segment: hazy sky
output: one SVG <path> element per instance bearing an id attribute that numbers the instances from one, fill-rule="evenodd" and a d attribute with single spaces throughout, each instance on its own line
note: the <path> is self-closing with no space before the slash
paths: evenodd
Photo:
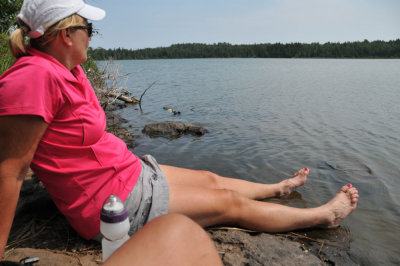
<path id="1" fill-rule="evenodd" d="M 93 23 L 101 34 L 92 38 L 91 47 L 135 49 L 164 46 L 179 43 L 211 43 L 225 42 L 236 44 L 272 43 L 280 42 L 285 43 L 295 42 L 312 43 L 339 42 L 363 40 L 392 40 L 400 38 L 400 0 L 139 0 L 87 0 L 88 3 L 105 9 L 107 13 L 105 20 Z"/>

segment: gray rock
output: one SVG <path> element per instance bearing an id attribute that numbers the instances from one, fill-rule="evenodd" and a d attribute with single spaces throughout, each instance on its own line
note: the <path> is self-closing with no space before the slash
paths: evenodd
<path id="1" fill-rule="evenodd" d="M 159 122 L 148 124 L 145 126 L 142 132 L 152 137 L 165 137 L 169 138 L 178 137 L 182 135 L 190 134 L 196 136 L 201 136 L 210 131 L 202 127 L 187 123 L 171 121 L 167 121 L 165 122 Z"/>
<path id="2" fill-rule="evenodd" d="M 225 266 L 231 266 L 252 265 L 252 266 L 263 265 L 325 265 L 322 261 L 302 244 L 277 235 L 262 233 L 253 234 L 235 230 L 218 230 L 208 229 L 209 234 L 213 240 Z"/>

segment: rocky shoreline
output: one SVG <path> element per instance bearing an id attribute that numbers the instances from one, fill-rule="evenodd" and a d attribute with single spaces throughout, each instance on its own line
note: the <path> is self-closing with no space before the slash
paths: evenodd
<path id="1" fill-rule="evenodd" d="M 29 172 L 22 187 L 14 221 L 5 254 L 5 260 L 16 261 L 26 257 L 40 257 L 40 263 L 34 265 L 96 265 L 101 264 L 101 245 L 95 241 L 87 241 L 81 238 L 70 226 L 65 218 L 54 205 L 49 195 L 37 178 Z M 338 240 L 337 235 L 343 235 L 343 228 L 331 230 L 311 230 L 278 234 L 269 234 L 228 227 L 217 226 L 219 227 L 207 228 L 207 232 L 213 240 L 225 265 L 356 265 L 351 259 L 348 254 L 350 240 L 346 238 Z M 130 148 L 134 148 L 137 136 L 131 133 L 128 128 L 121 126 L 124 121 L 113 111 L 128 106 L 124 103 L 116 102 L 106 107 L 108 131 L 123 139 Z"/>

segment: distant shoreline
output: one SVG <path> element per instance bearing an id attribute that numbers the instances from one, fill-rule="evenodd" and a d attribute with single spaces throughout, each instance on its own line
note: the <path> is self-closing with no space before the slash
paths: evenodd
<path id="1" fill-rule="evenodd" d="M 96 62 L 107 61 L 105 62 L 114 61 L 133 61 L 154 60 L 189 60 L 214 59 L 218 60 L 219 59 L 227 59 L 225 60 L 234 59 L 288 59 L 288 60 L 292 59 L 296 59 L 303 60 L 301 59 L 326 60 L 399 60 L 400 58 L 400 57 L 386 58 L 381 57 L 369 58 L 333 58 L 315 57 L 311 57 L 305 58 L 307 57 L 298 58 L 300 57 L 288 58 L 281 58 L 277 57 L 265 58 L 255 58 L 233 57 L 214 57 L 204 58 L 206 57 L 198 58 L 194 58 L 196 57 L 190 58 L 156 58 L 134 59 L 115 59 L 111 57 L 107 59 L 92 59 Z"/>
<path id="2" fill-rule="evenodd" d="M 163 47 L 139 49 L 135 50 L 131 49 L 117 48 L 112 49 L 96 48 L 89 47 L 88 54 L 95 60 L 129 60 L 152 59 L 184 59 L 207 58 L 323 58 L 352 59 L 400 59 L 400 39 L 391 41 L 373 41 L 371 42 L 367 40 L 354 42 L 334 43 L 329 42 L 324 44 L 314 43 L 275 43 L 236 45 L 225 43 L 210 44 L 192 43 L 174 44 L 168 47 Z"/>

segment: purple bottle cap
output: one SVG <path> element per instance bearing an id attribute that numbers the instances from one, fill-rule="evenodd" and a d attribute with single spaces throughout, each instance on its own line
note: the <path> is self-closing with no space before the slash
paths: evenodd
<path id="1" fill-rule="evenodd" d="M 103 207 L 101 211 L 100 217 L 103 222 L 110 223 L 116 223 L 124 221 L 128 217 L 128 213 L 126 208 L 124 204 L 118 196 L 112 195 L 106 199 L 103 204 Z"/>

